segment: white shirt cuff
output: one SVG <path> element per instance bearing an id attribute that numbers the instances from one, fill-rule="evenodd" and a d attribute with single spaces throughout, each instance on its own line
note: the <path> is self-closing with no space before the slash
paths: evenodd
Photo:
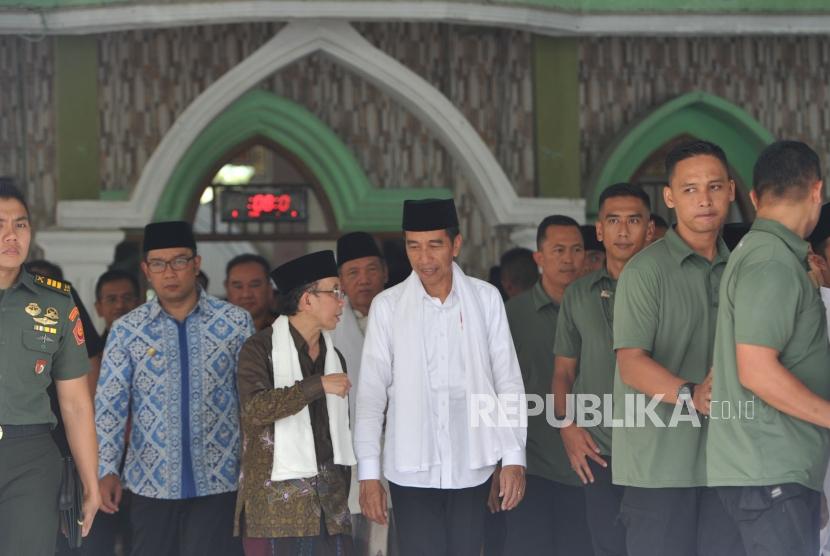
<path id="1" fill-rule="evenodd" d="M 381 477 L 380 458 L 365 458 L 358 461 L 358 481 L 369 480 L 379 480 Z"/>
<path id="2" fill-rule="evenodd" d="M 516 450 L 518 451 L 508 452 L 502 455 L 502 466 L 514 465 L 518 465 L 526 467 L 526 454 L 524 450 Z"/>

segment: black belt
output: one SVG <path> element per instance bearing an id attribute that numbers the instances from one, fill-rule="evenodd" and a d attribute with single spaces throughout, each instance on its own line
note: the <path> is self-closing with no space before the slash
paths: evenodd
<path id="1" fill-rule="evenodd" d="M 51 426 L 48 424 L 37 424 L 33 425 L 0 425 L 0 441 L 9 439 L 29 437 L 51 432 Z"/>

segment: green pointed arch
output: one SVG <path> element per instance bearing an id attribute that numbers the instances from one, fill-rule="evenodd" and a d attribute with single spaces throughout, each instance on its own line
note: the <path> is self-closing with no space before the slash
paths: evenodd
<path id="1" fill-rule="evenodd" d="M 348 147 L 319 119 L 299 104 L 262 90 L 252 90 L 241 97 L 211 122 L 191 145 L 177 165 L 161 196 L 154 215 L 154 221 L 187 219 L 195 197 L 200 194 L 207 174 L 213 170 L 217 161 L 237 145 L 256 137 L 263 137 L 278 144 L 300 159 L 318 180 L 330 202 L 338 229 L 342 231 L 361 230 L 375 232 L 400 230 L 401 209 L 404 199 L 439 198 L 452 198 L 452 192 L 446 188 L 374 188 Z"/>
<path id="2" fill-rule="evenodd" d="M 628 181 L 644 161 L 656 150 L 675 137 L 685 134 L 716 143 L 724 149 L 731 165 L 743 184 L 751 188 L 752 167 L 760 151 L 774 140 L 773 135 L 743 109 L 717 96 L 699 91 L 683 95 L 662 105 L 627 129 L 613 146 L 599 170 L 590 181 L 591 191 L 586 208 L 589 219 L 593 219 L 598 212 L 599 198 L 603 190 L 614 183 Z"/>

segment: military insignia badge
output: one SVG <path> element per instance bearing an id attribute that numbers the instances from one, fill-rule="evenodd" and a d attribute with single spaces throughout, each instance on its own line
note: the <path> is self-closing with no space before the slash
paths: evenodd
<path id="1" fill-rule="evenodd" d="M 33 303 L 28 304 L 25 308 L 25 312 L 31 316 L 34 317 L 40 314 L 41 310 L 41 309 L 38 304 L 33 302 Z"/>
<path id="2" fill-rule="evenodd" d="M 48 362 L 44 359 L 38 359 L 35 363 L 34 371 L 36 375 L 39 375 L 43 373 L 46 367 L 47 363 Z"/>
<path id="3" fill-rule="evenodd" d="M 73 329 L 73 335 L 77 345 L 80 346 L 84 344 L 85 342 L 83 327 L 80 318 L 76 323 Z"/>
<path id="4" fill-rule="evenodd" d="M 55 321 L 57 322 L 59 319 L 59 314 L 57 310 L 53 307 L 47 307 L 44 314 L 45 317 Z"/>
<path id="5" fill-rule="evenodd" d="M 48 334 L 57 334 L 57 329 L 53 327 L 43 326 L 35 324 L 34 327 L 34 331 L 47 333 Z"/>
<path id="6" fill-rule="evenodd" d="M 76 305 L 71 311 L 68 317 L 70 321 L 74 322 L 75 320 L 79 315 L 79 311 Z"/>
<path id="7" fill-rule="evenodd" d="M 57 324 L 57 320 L 53 320 L 47 317 L 48 316 L 44 316 L 42 317 L 33 317 L 33 319 L 36 323 L 47 326 L 53 325 Z"/>

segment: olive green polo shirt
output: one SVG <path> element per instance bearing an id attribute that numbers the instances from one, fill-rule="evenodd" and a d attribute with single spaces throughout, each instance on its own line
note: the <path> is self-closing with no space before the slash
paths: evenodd
<path id="1" fill-rule="evenodd" d="M 811 391 L 826 399 L 830 396 L 830 346 L 828 342 L 825 310 L 818 291 L 809 280 L 807 263 L 808 243 L 779 223 L 771 220 L 757 219 L 732 256 L 723 277 L 715 350 L 712 408 L 707 445 L 707 477 L 709 486 L 759 486 L 796 483 L 821 492 L 826 469 L 830 437 L 828 430 L 787 415 L 768 405 L 739 383 L 735 348 L 738 343 L 769 347 L 778 351 L 780 363 Z"/>
<path id="2" fill-rule="evenodd" d="M 554 358 L 553 347 L 559 310 L 559 306 L 544 290 L 539 280 L 534 287 L 510 300 L 506 305 L 506 312 L 524 383 L 527 394 L 537 394 L 543 401 L 551 392 Z M 558 429 L 548 423 L 544 409 L 540 415 L 528 416 L 527 445 L 527 473 L 555 481 L 576 486 L 582 485 L 571 468 Z"/>
<path id="3" fill-rule="evenodd" d="M 647 247 L 628 262 L 621 274 L 617 288 L 614 313 L 614 349 L 637 348 L 647 351 L 655 361 L 685 381 L 699 383 L 703 381 L 712 363 L 720 280 L 730 252 L 719 238 L 717 255 L 712 263 L 693 251 L 672 228 L 662 240 Z M 612 471 L 615 484 L 648 488 L 705 486 L 705 443 L 706 419 L 700 418 L 697 426 L 687 420 L 676 422 L 674 427 L 669 427 L 675 410 L 675 405 L 659 402 L 653 412 L 666 427 L 661 427 L 645 414 L 641 422 L 631 418 L 614 429 L 612 440 Z M 616 372 L 614 388 L 614 418 L 624 420 L 626 415 L 626 396 L 640 393 L 624 384 Z M 636 400 L 629 396 L 629 410 L 636 418 Z M 652 398 L 641 395 L 642 406 L 647 406 Z"/>
<path id="4" fill-rule="evenodd" d="M 56 416 L 51 411 L 47 388 L 53 379 L 64 380 L 81 377 L 89 371 L 89 363 L 84 344 L 83 330 L 78 312 L 65 284 L 39 276 L 34 276 L 22 269 L 17 282 L 3 293 L 0 299 L 0 425 L 57 424 Z"/>
<path id="5" fill-rule="evenodd" d="M 612 340 L 613 326 L 614 296 L 617 283 L 603 266 L 600 270 L 591 273 L 577 280 L 566 289 L 559 312 L 554 349 L 556 355 L 578 360 L 576 379 L 571 392 L 577 395 L 593 394 L 601 399 L 613 393 L 616 360 Z M 612 431 L 604 423 L 587 429 L 600 449 L 602 455 L 610 455 Z M 605 409 L 601 405 L 597 410 L 601 412 Z"/>

